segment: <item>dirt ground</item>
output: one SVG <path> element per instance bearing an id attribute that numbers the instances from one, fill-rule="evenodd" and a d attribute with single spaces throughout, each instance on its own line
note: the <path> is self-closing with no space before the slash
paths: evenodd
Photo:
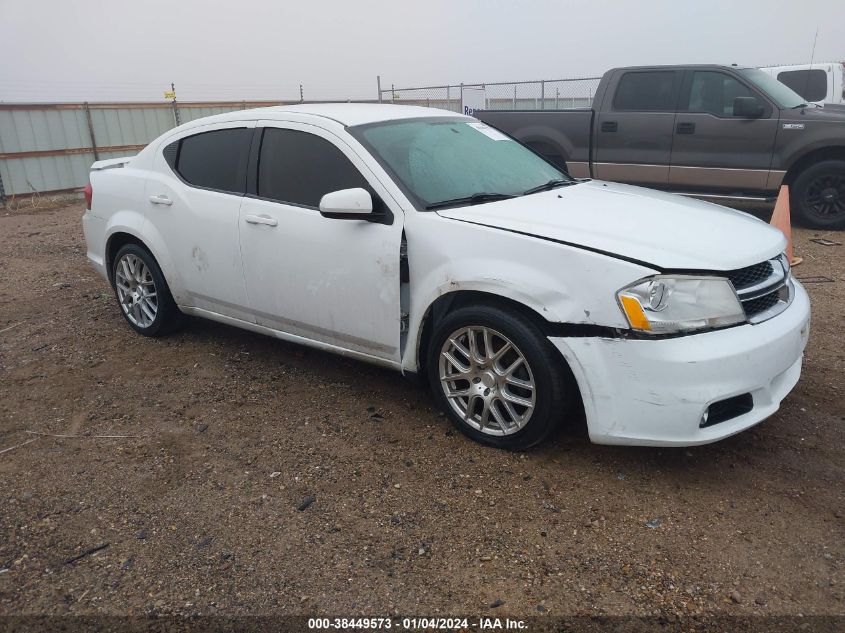
<path id="1" fill-rule="evenodd" d="M 689 449 L 604 448 L 564 433 L 526 454 L 501 452 L 472 443 L 450 427 L 425 390 L 388 371 L 198 319 L 177 334 L 156 341 L 134 334 L 125 323 L 107 285 L 86 262 L 79 203 L 47 211 L 0 211 L 0 614 L 177 614 L 449 615 L 632 614 L 669 616 L 689 614 L 845 614 L 845 397 L 844 366 L 845 246 L 810 243 L 818 236 L 845 243 L 845 234 L 795 230 L 796 251 L 806 259 L 795 275 L 817 280 L 806 284 L 815 311 L 802 379 L 777 414 L 754 429 L 713 445 Z"/>

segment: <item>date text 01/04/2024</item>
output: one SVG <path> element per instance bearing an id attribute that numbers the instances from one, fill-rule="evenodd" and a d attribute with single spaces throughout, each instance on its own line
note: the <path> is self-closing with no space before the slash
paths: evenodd
<path id="1" fill-rule="evenodd" d="M 308 628 L 313 630 L 328 629 L 340 630 L 357 629 L 391 629 L 395 626 L 404 630 L 465 630 L 469 629 L 490 630 L 522 630 L 526 628 L 526 623 L 518 619 L 487 617 L 478 618 L 474 621 L 467 618 L 431 618 L 419 617 L 397 619 L 373 617 L 375 618 L 308 618 Z"/>

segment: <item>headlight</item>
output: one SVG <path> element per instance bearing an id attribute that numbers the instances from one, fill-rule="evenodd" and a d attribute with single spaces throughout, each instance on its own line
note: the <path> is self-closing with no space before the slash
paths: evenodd
<path id="1" fill-rule="evenodd" d="M 747 318 L 731 283 L 726 278 L 690 276 L 654 276 L 622 289 L 617 294 L 617 299 L 631 326 L 635 330 L 652 334 L 678 333 L 726 326 L 744 322 Z"/>

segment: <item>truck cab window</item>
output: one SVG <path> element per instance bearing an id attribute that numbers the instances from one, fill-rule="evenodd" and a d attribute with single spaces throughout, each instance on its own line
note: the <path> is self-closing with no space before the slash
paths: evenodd
<path id="1" fill-rule="evenodd" d="M 724 73 L 711 71 L 694 71 L 687 108 L 688 112 L 700 112 L 713 114 L 717 116 L 733 116 L 733 105 L 735 97 L 752 97 L 756 96 L 750 89 L 729 75 Z"/>
<path id="2" fill-rule="evenodd" d="M 621 111 L 674 111 L 676 107 L 677 83 L 678 72 L 670 71 L 648 71 L 644 72 L 630 72 L 623 75 L 618 85 L 613 104 L 614 110 Z"/>
<path id="3" fill-rule="evenodd" d="M 809 102 L 817 102 L 824 101 L 827 96 L 827 75 L 823 69 L 809 69 L 807 70 L 784 71 L 778 74 L 776 79 L 789 87 Z"/>

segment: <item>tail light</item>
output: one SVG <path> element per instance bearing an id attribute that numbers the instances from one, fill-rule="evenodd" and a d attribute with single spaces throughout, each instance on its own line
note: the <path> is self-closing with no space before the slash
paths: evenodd
<path id="1" fill-rule="evenodd" d="M 86 203 L 86 209 L 91 211 L 93 192 L 90 182 L 84 187 L 84 195 Z"/>

